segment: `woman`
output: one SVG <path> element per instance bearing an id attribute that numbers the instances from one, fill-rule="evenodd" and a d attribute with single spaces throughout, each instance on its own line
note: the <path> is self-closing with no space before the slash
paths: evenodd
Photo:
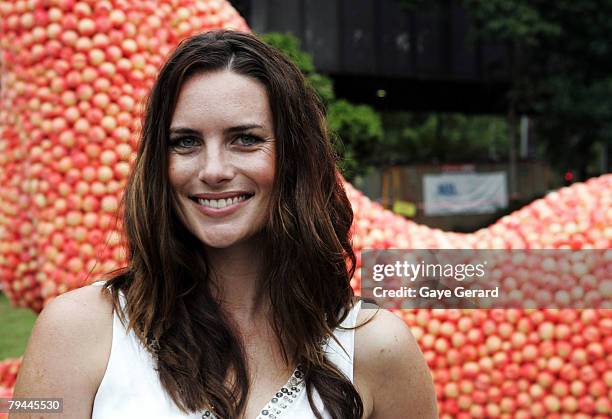
<path id="1" fill-rule="evenodd" d="M 123 418 L 147 417 L 288 418 L 428 418 L 437 416 L 433 383 L 421 353 L 404 322 L 387 311 L 360 310 L 349 285 L 355 263 L 349 232 L 353 215 L 336 168 L 334 157 L 326 131 L 322 106 L 297 69 L 288 59 L 250 34 L 216 30 L 184 40 L 162 69 L 148 101 L 138 156 L 124 195 L 124 219 L 129 265 L 108 281 L 69 292 L 52 301 L 39 316 L 25 355 L 14 397 L 63 397 L 64 417 Z"/>

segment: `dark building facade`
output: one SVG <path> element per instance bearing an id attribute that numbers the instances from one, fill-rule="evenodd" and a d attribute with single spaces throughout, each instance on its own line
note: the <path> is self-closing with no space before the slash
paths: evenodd
<path id="1" fill-rule="evenodd" d="M 457 0 L 442 0 L 425 10 L 405 10 L 398 0 L 232 0 L 234 5 L 256 33 L 275 32 L 291 32 L 299 38 L 304 49 L 312 54 L 317 69 L 333 78 L 337 95 L 355 102 L 368 103 L 380 109 L 439 111 L 453 111 L 469 113 L 504 113 L 506 106 L 506 95 L 509 85 L 509 56 L 504 45 L 484 43 L 470 39 L 470 20 Z"/>

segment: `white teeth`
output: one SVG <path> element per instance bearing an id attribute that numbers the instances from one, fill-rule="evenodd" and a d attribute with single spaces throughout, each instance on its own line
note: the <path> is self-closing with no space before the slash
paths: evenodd
<path id="1" fill-rule="evenodd" d="M 242 195 L 238 197 L 216 200 L 202 199 L 198 199 L 198 204 L 208 207 L 218 209 L 224 208 L 228 206 L 236 204 L 247 199 L 247 195 Z"/>

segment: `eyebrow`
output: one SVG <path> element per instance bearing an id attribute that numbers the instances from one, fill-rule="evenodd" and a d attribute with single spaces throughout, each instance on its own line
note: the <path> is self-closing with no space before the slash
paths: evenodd
<path id="1" fill-rule="evenodd" d="M 238 132 L 242 132 L 257 128 L 264 129 L 263 125 L 255 124 L 246 124 L 230 127 L 224 130 L 224 133 L 229 134 Z M 191 128 L 185 127 L 174 127 L 170 129 L 170 134 L 182 134 L 199 135 L 198 131 Z"/>

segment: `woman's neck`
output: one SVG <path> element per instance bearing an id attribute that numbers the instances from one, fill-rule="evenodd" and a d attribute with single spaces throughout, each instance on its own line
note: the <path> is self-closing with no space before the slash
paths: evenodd
<path id="1" fill-rule="evenodd" d="M 262 256 L 262 249 L 257 240 L 252 240 L 229 248 L 207 248 L 206 251 L 211 270 L 211 278 L 214 283 L 213 294 L 220 304 L 223 311 L 230 315 L 236 322 L 240 324 L 264 317 L 269 306 L 263 301 L 257 301 L 258 284 L 261 279 L 261 272 L 263 263 Z"/>

